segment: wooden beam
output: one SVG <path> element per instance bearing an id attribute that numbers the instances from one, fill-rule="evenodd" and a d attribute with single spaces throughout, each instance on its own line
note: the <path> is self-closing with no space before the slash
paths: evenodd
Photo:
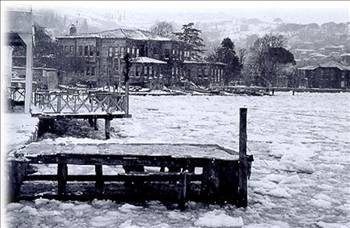
<path id="1" fill-rule="evenodd" d="M 245 207 L 247 206 L 247 177 L 248 175 L 247 170 L 248 168 L 246 152 L 247 148 L 247 108 L 240 108 L 239 137 L 239 190 L 239 199 L 238 206 Z"/>

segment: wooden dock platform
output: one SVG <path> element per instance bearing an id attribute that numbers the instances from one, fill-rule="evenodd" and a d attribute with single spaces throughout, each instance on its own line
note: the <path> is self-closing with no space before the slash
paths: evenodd
<path id="1" fill-rule="evenodd" d="M 97 198 L 114 200 L 119 201 L 140 199 L 145 200 L 156 199 L 171 202 L 178 202 L 182 208 L 188 200 L 221 203 L 227 202 L 240 206 L 244 206 L 241 201 L 239 184 L 241 179 L 249 177 L 252 156 L 247 156 L 248 164 L 244 173 L 240 173 L 240 158 L 238 152 L 215 145 L 187 144 L 84 144 L 69 145 L 32 143 L 18 152 L 24 155 L 24 161 L 11 163 L 11 170 L 16 173 L 24 173 L 12 184 L 17 191 L 14 197 L 18 199 L 32 199 L 38 196 L 63 200 L 74 199 L 87 200 Z M 53 164 L 57 165 L 56 174 L 30 174 L 26 171 L 31 164 L 39 167 L 45 164 Z M 76 165 L 91 166 L 95 171 L 95 175 L 79 175 L 68 169 L 69 165 Z M 124 170 L 124 171 L 112 174 L 102 172 L 107 165 L 109 169 Z M 38 189 L 43 191 L 38 193 Z"/>
<path id="2" fill-rule="evenodd" d="M 160 200 L 166 202 L 177 202 L 181 208 L 185 208 L 187 200 L 222 204 L 228 203 L 243 207 L 247 207 L 247 181 L 250 175 L 253 156 L 246 153 L 247 147 L 247 108 L 240 108 L 240 117 L 239 152 L 216 145 L 210 144 L 117 144 L 110 143 L 96 144 L 54 144 L 32 143 L 17 151 L 17 158 L 8 161 L 9 166 L 8 170 L 9 194 L 11 200 L 30 199 L 40 197 L 69 200 L 111 199 L 117 201 Z M 86 173 L 82 174 L 74 173 L 77 169 L 69 169 L 73 166 L 84 166 L 94 170 L 93 174 Z M 50 165 L 55 167 L 53 171 L 44 173 Z M 33 167 L 41 172 L 33 171 Z"/>

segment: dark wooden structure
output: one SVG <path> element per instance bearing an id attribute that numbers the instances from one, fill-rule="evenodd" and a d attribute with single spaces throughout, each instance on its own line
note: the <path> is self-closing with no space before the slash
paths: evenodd
<path id="1" fill-rule="evenodd" d="M 24 156 L 20 161 L 12 160 L 9 164 L 10 200 L 31 199 L 41 197 L 65 200 L 90 200 L 95 198 L 104 199 L 110 199 L 118 201 L 160 200 L 166 202 L 177 202 L 182 209 L 188 200 L 212 203 L 229 203 L 243 207 L 247 207 L 247 179 L 249 178 L 253 156 L 246 154 L 246 144 L 247 140 L 246 125 L 247 109 L 241 109 L 240 116 L 240 134 L 239 153 L 217 145 L 209 144 L 205 145 L 201 144 L 75 144 L 69 145 L 32 143 L 17 152 Z M 69 171 L 71 165 L 88 166 L 93 169 L 93 174 L 76 174 Z M 47 170 L 49 164 L 55 166 L 51 173 L 37 174 L 29 171 L 31 167 L 45 165 Z"/>

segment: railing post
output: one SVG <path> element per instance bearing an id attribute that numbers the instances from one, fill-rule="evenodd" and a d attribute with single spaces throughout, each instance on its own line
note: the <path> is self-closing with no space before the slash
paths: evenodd
<path id="1" fill-rule="evenodd" d="M 245 207 L 247 206 L 247 169 L 248 169 L 246 152 L 247 148 L 247 108 L 240 108 L 240 112 L 239 133 L 239 191 L 238 206 Z"/>
<path id="2" fill-rule="evenodd" d="M 129 112 L 129 83 L 127 80 L 126 85 L 126 89 L 125 93 L 126 99 L 126 108 L 125 106 L 126 110 L 125 111 L 128 116 Z"/>
<path id="3" fill-rule="evenodd" d="M 58 93 L 57 100 L 57 113 L 61 112 L 61 93 Z"/>

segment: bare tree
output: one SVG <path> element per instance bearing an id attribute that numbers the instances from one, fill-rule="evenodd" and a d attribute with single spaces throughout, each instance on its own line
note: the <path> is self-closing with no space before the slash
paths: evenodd
<path id="1" fill-rule="evenodd" d="M 261 38 L 258 38 L 250 49 L 251 54 L 248 63 L 250 67 L 250 73 L 254 75 L 254 81 L 256 85 L 267 86 L 276 86 L 277 78 L 280 70 L 284 68 L 280 66 L 288 63 L 295 63 L 293 54 L 285 49 L 286 40 L 282 35 L 278 35 L 268 34 Z"/>
<path id="2" fill-rule="evenodd" d="M 168 22 L 164 21 L 160 21 L 162 22 L 158 22 L 154 25 L 150 29 L 152 33 L 162 36 L 167 37 L 171 36 L 174 31 L 174 28 L 172 24 Z"/>

